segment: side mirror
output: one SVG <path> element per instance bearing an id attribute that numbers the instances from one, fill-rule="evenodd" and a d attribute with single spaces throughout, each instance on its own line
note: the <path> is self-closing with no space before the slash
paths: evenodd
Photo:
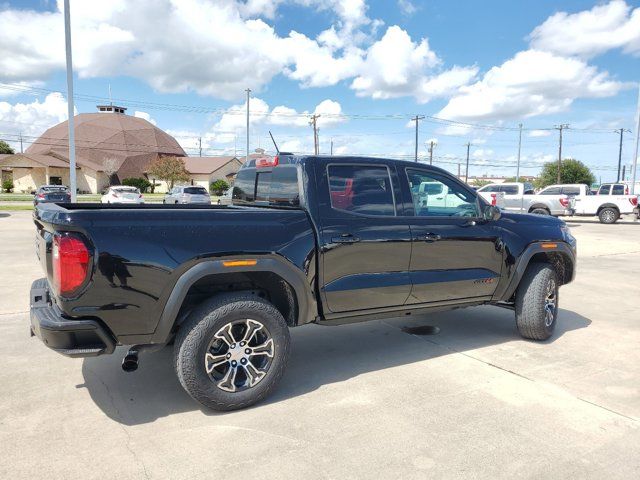
<path id="1" fill-rule="evenodd" d="M 490 220 L 496 221 L 501 218 L 501 213 L 500 209 L 496 206 L 491 205 L 486 207 L 485 206 L 484 214 L 484 218 L 488 221 L 492 221 Z"/>

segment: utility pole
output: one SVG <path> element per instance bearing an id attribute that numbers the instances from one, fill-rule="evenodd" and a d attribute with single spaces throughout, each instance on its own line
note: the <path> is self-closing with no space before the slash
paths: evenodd
<path id="1" fill-rule="evenodd" d="M 467 141 L 466 148 L 467 146 L 466 162 L 465 179 L 465 183 L 468 183 L 469 163 L 469 159 L 470 147 L 471 143 Z"/>
<path id="2" fill-rule="evenodd" d="M 320 114 L 313 114 L 310 119 L 309 123 L 312 127 L 313 129 L 314 143 L 314 154 L 317 155 L 319 154 L 318 137 L 317 120 L 320 116 Z"/>
<path id="3" fill-rule="evenodd" d="M 432 165 L 433 159 L 433 151 L 435 143 L 432 139 L 430 142 L 429 153 L 429 164 Z"/>
<path id="4" fill-rule="evenodd" d="M 521 122 L 519 125 L 519 139 L 518 146 L 517 165 L 516 178 L 516 182 L 519 182 L 520 160 L 521 162 L 521 149 L 522 133 L 522 129 L 523 125 Z"/>
<path id="5" fill-rule="evenodd" d="M 636 116 L 636 136 L 632 167 L 631 184 L 631 194 L 635 196 L 635 188 L 637 169 L 637 163 L 639 150 L 640 134 L 640 85 L 639 83 L 638 102 Z"/>
<path id="6" fill-rule="evenodd" d="M 623 183 L 625 179 L 626 165 L 623 165 L 622 168 L 622 174 L 620 178 L 619 177 L 618 182 L 623 181 Z"/>
<path id="7" fill-rule="evenodd" d="M 621 178 L 621 171 L 622 152 L 623 138 L 623 134 L 625 131 L 631 134 L 630 130 L 621 128 L 617 130 L 615 130 L 615 132 L 619 132 L 620 136 L 619 149 L 619 155 L 617 173 L 617 182 L 620 182 Z M 623 173 L 622 177 L 624 177 Z"/>
<path id="8" fill-rule="evenodd" d="M 333 156 L 333 138 L 331 138 L 330 143 L 330 155 Z"/>
<path id="9" fill-rule="evenodd" d="M 69 152 L 69 172 L 70 178 L 71 200 L 72 204 L 76 202 L 76 192 L 77 188 L 76 181 L 75 135 L 74 126 L 74 108 L 73 85 L 73 73 L 72 58 L 71 37 L 70 14 L 69 0 L 64 0 L 65 41 L 66 60 L 67 93 L 68 115 L 68 130 Z"/>
<path id="10" fill-rule="evenodd" d="M 23 139 L 21 131 L 20 134 L 20 152 L 23 153 L 24 153 L 23 150 Z"/>
<path id="11" fill-rule="evenodd" d="M 250 95 L 251 91 L 248 87 L 245 91 L 246 91 L 247 97 L 246 104 L 247 102 L 246 115 L 246 157 L 245 162 L 246 164 L 249 160 L 249 137 L 250 133 L 249 129 L 250 119 Z"/>
<path id="12" fill-rule="evenodd" d="M 202 146 L 201 137 L 199 137 L 199 156 L 202 157 Z"/>
<path id="13" fill-rule="evenodd" d="M 558 156 L 557 179 L 557 183 L 560 184 L 561 182 L 561 174 L 562 152 L 562 134 L 563 130 L 569 128 L 569 124 L 561 124 L 554 127 L 555 128 L 559 130 L 559 149 Z"/>
<path id="14" fill-rule="evenodd" d="M 457 173 L 458 179 L 460 179 L 461 173 L 461 165 L 459 162 L 457 165 Z"/>
<path id="15" fill-rule="evenodd" d="M 417 115 L 411 119 L 413 120 L 411 121 L 415 121 L 415 156 L 414 158 L 415 162 L 418 162 L 418 134 L 419 120 L 423 119 L 426 117 L 423 115 Z"/>

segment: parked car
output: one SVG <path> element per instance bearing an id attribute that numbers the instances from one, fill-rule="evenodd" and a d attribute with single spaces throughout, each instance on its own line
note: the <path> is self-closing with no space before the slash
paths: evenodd
<path id="1" fill-rule="evenodd" d="M 60 185 L 41 185 L 35 193 L 33 202 L 34 206 L 40 203 L 57 202 L 67 203 L 71 202 L 71 193 L 68 187 Z"/>
<path id="2" fill-rule="evenodd" d="M 499 192 L 504 194 L 505 210 L 519 213 L 530 213 L 544 215 L 562 216 L 570 214 L 570 203 L 568 195 L 560 194 L 553 195 L 547 194 L 543 195 L 535 193 L 533 185 L 529 183 L 515 182 L 511 183 L 490 184 L 483 187 L 478 190 L 480 194 L 484 193 Z"/>
<path id="3" fill-rule="evenodd" d="M 558 318 L 558 287 L 572 281 L 575 274 L 576 242 L 563 221 L 552 217 L 504 212 L 489 203 L 456 177 L 437 167 L 390 159 L 354 157 L 279 156 L 257 166 L 240 169 L 233 187 L 233 207 L 200 208 L 148 205 L 111 205 L 102 209 L 78 204 L 39 204 L 33 216 L 37 230 L 36 251 L 46 275 L 31 286 L 31 331 L 49 347 L 66 356 L 83 357 L 114 353 L 116 345 L 132 345 L 121 366 L 128 372 L 137 369 L 139 354 L 175 342 L 173 361 L 180 384 L 195 400 L 212 409 L 231 410 L 246 407 L 268 396 L 282 377 L 290 352 L 289 329 L 310 323 L 333 325 L 488 304 L 513 309 L 518 332 L 527 339 L 546 340 L 553 334 Z M 422 201 L 439 182 L 457 199 L 456 204 L 422 209 Z M 417 200 L 413 196 L 426 184 Z"/>
<path id="4" fill-rule="evenodd" d="M 130 186 L 110 186 L 101 198 L 101 203 L 112 204 L 143 204 L 144 202 L 143 196 L 138 188 Z"/>
<path id="5" fill-rule="evenodd" d="M 219 205 L 228 205 L 232 204 L 232 196 L 233 188 L 229 188 L 223 195 L 218 198 L 217 203 Z"/>
<path id="6" fill-rule="evenodd" d="M 165 196 L 163 200 L 163 204 L 211 204 L 211 198 L 209 192 L 204 187 L 198 186 L 176 186 L 169 192 Z"/>

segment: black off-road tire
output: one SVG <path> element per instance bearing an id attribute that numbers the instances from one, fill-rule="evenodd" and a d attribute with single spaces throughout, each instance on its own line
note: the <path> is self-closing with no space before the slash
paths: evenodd
<path id="1" fill-rule="evenodd" d="M 617 209 L 609 207 L 605 207 L 598 213 L 599 221 L 604 224 L 613 224 L 618 220 L 620 215 Z"/>
<path id="2" fill-rule="evenodd" d="M 525 338 L 535 340 L 545 340 L 552 336 L 557 321 L 558 305 L 558 295 L 559 289 L 557 276 L 555 271 L 551 265 L 546 263 L 534 263 L 529 265 L 521 281 L 517 291 L 515 304 L 516 322 L 519 333 Z M 555 304 L 552 321 L 548 325 L 546 302 L 550 282 L 553 282 Z"/>
<path id="3" fill-rule="evenodd" d="M 544 215 L 550 215 L 550 213 L 547 209 L 543 208 L 535 208 L 529 212 L 533 214 Z"/>
<path id="4" fill-rule="evenodd" d="M 231 293 L 218 296 L 197 307 L 180 327 L 175 339 L 174 352 L 174 365 L 180 383 L 190 396 L 203 405 L 214 410 L 225 411 L 243 408 L 258 402 L 270 394 L 282 376 L 288 360 L 290 348 L 289 329 L 281 313 L 269 302 L 255 295 L 240 293 Z M 274 344 L 274 355 L 265 377 L 252 387 L 242 391 L 230 392 L 221 390 L 207 374 L 205 366 L 205 356 L 210 343 L 214 336 L 225 324 L 242 319 L 253 319 L 263 324 L 269 332 Z"/>

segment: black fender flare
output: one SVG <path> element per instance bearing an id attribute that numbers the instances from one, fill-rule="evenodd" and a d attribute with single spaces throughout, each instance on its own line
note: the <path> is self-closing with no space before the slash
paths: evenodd
<path id="1" fill-rule="evenodd" d="M 169 339 L 171 331 L 177 320 L 178 313 L 191 286 L 205 276 L 234 272 L 272 272 L 283 278 L 293 289 L 296 295 L 298 307 L 298 318 L 296 324 L 308 323 L 317 317 L 317 304 L 312 290 L 304 273 L 284 258 L 276 255 L 250 256 L 257 260 L 255 265 L 249 265 L 237 267 L 227 267 L 223 266 L 223 261 L 247 259 L 246 255 L 241 257 L 233 256 L 202 261 L 190 268 L 181 275 L 174 286 L 163 310 L 161 317 L 149 343 L 166 343 Z"/>
<path id="2" fill-rule="evenodd" d="M 494 301 L 500 301 L 507 302 L 516 290 L 533 256 L 539 253 L 543 253 L 547 254 L 554 253 L 559 253 L 568 257 L 572 265 L 572 276 L 566 283 L 572 281 L 575 276 L 576 268 L 576 256 L 575 252 L 570 245 L 562 241 L 550 241 L 548 242 L 536 242 L 528 245 L 519 258 L 516 264 L 511 278 L 507 285 L 502 292 L 497 291 L 494 295 Z M 555 248 L 546 248 L 542 246 L 550 244 L 555 244 Z"/>

